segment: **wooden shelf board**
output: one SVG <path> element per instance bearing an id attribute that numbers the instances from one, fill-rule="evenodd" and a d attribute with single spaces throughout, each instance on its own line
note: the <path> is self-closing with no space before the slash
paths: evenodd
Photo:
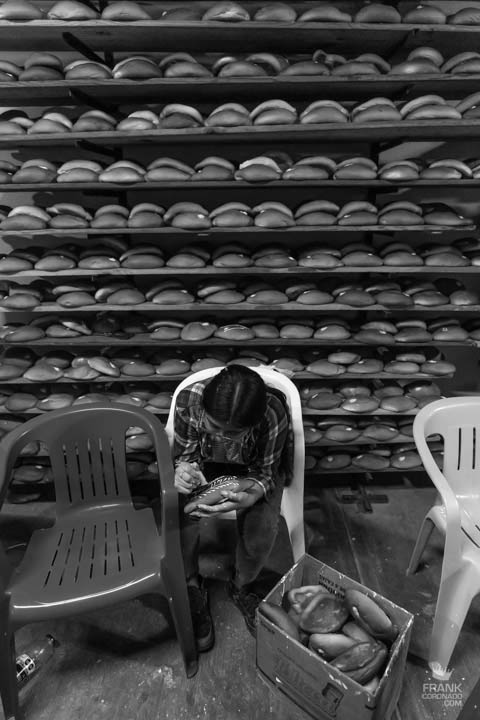
<path id="1" fill-rule="evenodd" d="M 321 276 L 363 274 L 371 276 L 375 274 L 400 275 L 476 275 L 480 273 L 480 266 L 450 267 L 420 266 L 380 266 L 376 267 L 356 266 L 346 266 L 328 269 L 295 266 L 288 268 L 269 268 L 257 267 L 235 268 L 219 268 L 211 266 L 202 268 L 170 268 L 166 267 L 150 269 L 117 268 L 98 270 L 74 269 L 54 271 L 31 270 L 14 273 L 0 273 L 0 280 L 6 281 L 32 278 L 37 279 L 41 278 L 52 279 L 62 277 L 105 277 L 106 275 L 114 277 L 173 277 L 177 278 L 188 277 L 196 278 L 204 276 L 247 277 L 265 276 L 265 274 L 279 276 L 295 276 L 317 278 Z"/>
<path id="2" fill-rule="evenodd" d="M 129 191 L 139 191 L 146 192 L 161 191 L 170 192 L 171 190 L 194 191 L 201 189 L 210 189 L 223 192 L 230 192 L 234 190 L 257 192 L 269 191 L 273 188 L 284 189 L 306 189 L 319 187 L 334 191 L 340 188 L 356 188 L 360 189 L 373 188 L 390 189 L 392 192 L 399 188 L 427 188 L 431 187 L 442 188 L 474 189 L 480 186 L 480 177 L 475 179 L 447 180 L 422 179 L 409 181 L 393 182 L 382 180 L 320 180 L 296 181 L 282 180 L 259 183 L 251 183 L 239 180 L 225 181 L 148 182 L 141 182 L 129 184 L 100 182 L 81 183 L 65 182 L 39 183 L 0 183 L 0 192 L 39 192 L 50 191 L 54 192 L 73 191 L 81 191 L 87 193 L 103 193 L 114 194 Z"/>
<path id="3" fill-rule="evenodd" d="M 40 51 L 64 51 L 70 49 L 65 36 L 69 32 L 93 49 L 101 50 L 146 51 L 158 51 L 159 46 L 165 52 L 177 51 L 179 47 L 190 52 L 224 50 L 243 53 L 268 48 L 270 52 L 298 51 L 299 46 L 305 52 L 321 48 L 327 52 L 340 52 L 347 49 L 353 55 L 372 51 L 384 56 L 389 55 L 403 41 L 407 50 L 418 46 L 431 44 L 433 33 L 438 47 L 447 58 L 461 50 L 478 50 L 478 36 L 480 28 L 472 26 L 436 25 L 337 23 L 289 23 L 247 22 L 230 23 L 216 22 L 163 22 L 155 18 L 150 20 L 127 23 L 100 20 L 80 21 L 38 20 L 23 23 L 0 21 L 0 40 L 3 50 L 18 50 L 18 33 L 20 29 L 24 46 L 35 47 Z"/>
<path id="4" fill-rule="evenodd" d="M 47 104 L 69 104 L 72 98 L 71 91 L 86 93 L 90 98 L 113 102 L 147 101 L 156 103 L 159 97 L 169 101 L 186 96 L 203 101 L 217 99 L 221 100 L 232 93 L 241 101 L 259 97 L 265 99 L 278 97 L 307 98 L 314 94 L 317 99 L 334 96 L 338 98 L 353 99 L 376 96 L 399 98 L 408 91 L 409 99 L 417 95 L 435 93 L 446 97 L 463 97 L 475 92 L 480 80 L 480 74 L 464 75 L 418 74 L 406 76 L 387 74 L 347 77 L 338 75 L 330 76 L 211 77 L 209 78 L 188 77 L 174 78 L 83 80 L 28 81 L 0 82 L 0 100 L 5 104 L 28 106 Z"/>
<path id="5" fill-rule="evenodd" d="M 317 348 L 326 347 L 367 347 L 372 348 L 385 345 L 368 344 L 354 340 L 325 340 L 310 338 L 299 339 L 287 338 L 256 338 L 249 340 L 233 340 L 210 337 L 204 340 L 194 341 L 179 339 L 170 340 L 156 339 L 147 335 L 133 336 L 127 338 L 89 336 L 85 336 L 70 338 L 44 338 L 36 340 L 17 342 L 10 342 L 6 339 L 0 340 L 0 344 L 9 347 L 51 348 L 60 347 L 64 349 L 68 342 L 68 347 L 129 347 L 136 346 L 156 348 L 161 347 L 172 347 L 193 348 L 206 346 L 211 347 L 225 347 L 240 346 L 244 349 L 250 347 L 313 347 Z M 432 340 L 428 342 L 400 342 L 387 346 L 398 350 L 405 347 L 430 347 L 443 348 L 478 347 L 478 341 L 468 340 L 454 342 Z"/>
<path id="6" fill-rule="evenodd" d="M 0 385 L 11 385 L 60 384 L 82 384 L 97 383 L 101 384 L 115 382 L 131 383 L 144 382 L 170 382 L 177 383 L 188 377 L 190 373 L 179 375 L 162 375 L 158 374 L 146 376 L 102 376 L 88 380 L 75 379 L 63 377 L 57 380 L 33 381 L 22 377 L 5 380 L 0 378 Z M 292 376 L 295 381 L 333 381 L 337 382 L 347 380 L 370 380 L 374 379 L 395 380 L 401 379 L 408 380 L 432 380 L 437 381 L 449 378 L 453 375 L 444 375 L 440 377 L 423 373 L 403 375 L 383 373 L 369 374 L 357 374 L 347 373 L 330 377 L 326 377 L 306 372 L 297 372 Z M 305 415 L 314 415 L 337 414 L 333 411 L 317 411 L 306 408 Z M 348 413 L 353 418 L 357 413 Z M 379 411 L 375 411 L 367 414 L 374 414 Z"/>
<path id="7" fill-rule="evenodd" d="M 396 437 L 387 441 L 381 441 L 364 438 L 358 438 L 353 441 L 344 443 L 325 439 L 310 444 L 306 441 L 305 445 L 306 451 L 315 454 L 314 451 L 318 448 L 332 447 L 336 449 L 342 448 L 348 450 L 357 446 L 367 446 L 378 445 L 382 447 L 387 447 L 391 445 L 405 444 L 414 442 L 412 437 L 400 434 Z M 22 416 L 35 416 L 47 414 L 51 410 L 41 410 L 37 408 L 33 408 L 21 411 L 11 411 L 4 407 L 0 407 L 0 415 L 4 417 L 13 416 L 13 417 Z M 150 409 L 149 411 L 156 415 L 163 416 L 168 416 L 169 409 L 164 408 L 162 409 Z M 303 408 L 302 415 L 311 415 L 314 413 L 306 413 Z M 319 410 L 316 414 L 323 415 Z"/>
<path id="8" fill-rule="evenodd" d="M 375 474 L 386 473 L 390 474 L 395 473 L 411 474 L 412 473 L 424 473 L 427 471 L 422 467 L 408 468 L 394 468 L 390 467 L 382 470 L 366 469 L 362 469 L 351 465 L 340 470 L 330 470 L 326 469 L 316 470 L 306 470 L 304 475 L 311 477 L 325 477 L 325 475 L 364 474 L 362 475 L 373 473 Z"/>
<path id="9" fill-rule="evenodd" d="M 289 228 L 263 228 L 254 226 L 238 228 L 222 228 L 218 227 L 196 230 L 186 230 L 168 226 L 153 228 L 84 228 L 27 230 L 0 230 L 0 236 L 6 239 L 10 237 L 51 237 L 70 238 L 74 236 L 103 236 L 107 235 L 160 236 L 209 237 L 237 235 L 247 237 L 251 235 L 257 236 L 270 235 L 290 237 L 296 235 L 327 233 L 377 232 L 382 233 L 457 233 L 474 232 L 477 226 L 471 224 L 459 226 L 435 225 L 412 225 L 408 226 L 394 225 L 377 225 L 347 226 L 297 226 Z"/>
<path id="10" fill-rule="evenodd" d="M 480 137 L 480 120 L 467 120 L 462 121 L 450 120 L 428 120 L 404 121 L 400 123 L 384 122 L 366 124 L 344 123 L 327 123 L 320 125 L 256 126 L 237 128 L 210 128 L 204 127 L 169 130 L 161 130 L 126 132 L 113 131 L 91 132 L 74 132 L 43 134 L 5 135 L 0 136 L 0 148 L 8 148 L 75 145 L 81 141 L 87 141 L 100 147 L 128 145 L 171 145 L 183 146 L 187 143 L 206 143 L 210 146 L 223 143 L 255 144 L 267 141 L 279 143 L 313 143 L 339 141 L 364 141 L 377 142 L 381 140 L 460 139 Z"/>
<path id="11" fill-rule="evenodd" d="M 343 448 L 347 450 L 357 446 L 373 446 L 387 447 L 391 445 L 408 444 L 414 442 L 413 437 L 405 435 L 401 435 L 387 441 L 381 441 L 364 438 L 359 438 L 350 442 L 346 443 L 337 442 L 326 439 L 321 440 L 313 444 L 305 444 L 306 450 L 309 454 L 315 454 L 313 451 L 317 448 L 331 447 L 337 450 Z"/>
<path id="12" fill-rule="evenodd" d="M 26 311 L 30 313 L 95 313 L 107 311 L 112 312 L 130 312 L 135 311 L 148 312 L 153 311 L 160 315 L 172 315 L 179 312 L 192 314 L 209 312 L 219 316 L 241 313 L 258 313 L 281 312 L 301 314 L 324 312 L 330 314 L 338 312 L 347 313 L 372 312 L 381 312 L 389 314 L 401 312 L 419 314 L 460 313 L 480 313 L 480 305 L 459 306 L 455 305 L 444 305 L 432 307 L 415 306 L 407 308 L 399 308 L 387 307 L 376 304 L 364 307 L 354 307 L 333 303 L 325 305 L 304 305 L 292 302 L 284 304 L 272 305 L 252 304 L 245 301 L 227 306 L 203 303 L 194 303 L 187 305 L 161 305 L 153 303 L 144 303 L 137 305 L 114 305 L 99 303 L 90 306 L 70 308 L 61 306 L 55 303 L 46 303 Z M 2 312 L 6 315 L 14 313 L 25 312 L 25 310 L 2 308 Z"/>

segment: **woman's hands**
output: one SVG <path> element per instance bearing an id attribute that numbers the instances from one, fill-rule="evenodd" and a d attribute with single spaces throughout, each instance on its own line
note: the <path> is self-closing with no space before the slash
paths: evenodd
<path id="1" fill-rule="evenodd" d="M 180 494 L 189 494 L 196 488 L 201 485 L 206 484 L 206 480 L 199 467 L 197 462 L 189 463 L 181 460 L 175 467 L 175 477 L 174 484 Z"/>
<path id="2" fill-rule="evenodd" d="M 226 501 L 212 505 L 208 505 L 200 504 L 189 514 L 193 517 L 201 518 L 205 517 L 218 516 L 231 511 L 241 511 L 246 509 L 256 503 L 264 495 L 263 490 L 259 483 L 254 483 L 252 487 L 242 491 L 234 492 L 226 490 L 222 491 L 222 495 Z"/>

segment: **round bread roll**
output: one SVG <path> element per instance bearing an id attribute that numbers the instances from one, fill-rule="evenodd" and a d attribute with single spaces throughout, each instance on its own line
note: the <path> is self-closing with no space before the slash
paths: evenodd
<path id="1" fill-rule="evenodd" d="M 112 72 L 106 65 L 88 60 L 78 60 L 67 65 L 64 69 L 65 75 L 65 79 L 73 80 L 94 79 L 102 80 L 112 78 Z"/>
<path id="2" fill-rule="evenodd" d="M 432 332 L 432 336 L 433 340 L 443 341 L 448 342 L 462 342 L 468 339 L 469 335 L 467 331 L 460 326 L 445 326 L 436 329 Z"/>
<path id="3" fill-rule="evenodd" d="M 202 19 L 202 10 L 203 9 L 191 6 L 186 7 L 173 7 L 168 9 L 163 12 L 160 18 L 161 21 L 174 22 L 183 22 L 198 21 Z"/>
<path id="4" fill-rule="evenodd" d="M 247 296 L 246 301 L 252 303 L 266 305 L 288 303 L 288 297 L 284 292 L 271 288 L 273 289 L 264 289 L 254 292 Z"/>
<path id="5" fill-rule="evenodd" d="M 323 63 L 312 60 L 307 60 L 303 61 L 299 61 L 287 66 L 277 74 L 282 77 L 303 76 L 301 77 L 310 76 L 321 76 L 329 74 L 329 70 Z"/>
<path id="6" fill-rule="evenodd" d="M 25 258 L 19 257 L 12 254 L 4 256 L 0 258 L 0 271 L 6 273 L 10 272 L 14 273 L 32 269 L 34 265 L 31 261 Z"/>
<path id="7" fill-rule="evenodd" d="M 310 408 L 320 410 L 329 410 L 338 408 L 343 400 L 342 396 L 337 393 L 329 392 L 318 392 L 310 396 L 307 400 L 306 405 Z"/>
<path id="8" fill-rule="evenodd" d="M 363 290 L 357 289 L 353 289 L 349 290 L 345 290 L 338 293 L 336 299 L 339 303 L 354 307 L 366 307 L 375 304 L 375 300 L 371 294 Z"/>
<path id="9" fill-rule="evenodd" d="M 4 297 L 0 302 L 2 307 L 14 310 L 30 309 L 38 306 L 40 303 L 39 299 L 31 293 L 26 292 L 24 293 L 16 293 L 12 295 Z"/>
<path id="10" fill-rule="evenodd" d="M 320 458 L 319 459 L 317 464 L 319 469 L 331 471 L 341 470 L 351 465 L 351 456 L 347 453 L 342 453 L 339 452 L 335 453 L 330 453 Z"/>
<path id="11" fill-rule="evenodd" d="M 11 412 L 23 412 L 35 407 L 37 404 L 38 398 L 34 395 L 30 393 L 19 392 L 15 392 L 9 396 L 5 402 L 5 408 Z"/>
<path id="12" fill-rule="evenodd" d="M 8 331 L 3 338 L 5 343 L 20 343 L 34 341 L 45 337 L 45 333 L 43 329 L 37 326 L 31 325 L 25 325 Z"/>
<path id="13" fill-rule="evenodd" d="M 352 161 L 351 163 L 345 164 L 337 168 L 334 174 L 334 179 L 339 180 L 367 180 L 376 179 L 377 175 L 377 170 L 359 162 Z"/>
<path id="14" fill-rule="evenodd" d="M 125 59 L 115 65 L 111 73 L 115 79 L 119 78 L 136 79 L 148 79 L 162 76 L 162 72 L 156 63 L 150 58 L 143 56 L 134 56 Z"/>
<path id="15" fill-rule="evenodd" d="M 47 18 L 54 20 L 72 20 L 78 21 L 98 19 L 99 15 L 94 9 L 76 0 L 58 0 L 49 10 L 47 14 Z"/>
<path id="16" fill-rule="evenodd" d="M 136 359 L 137 360 L 132 359 L 122 364 L 121 369 L 121 375 L 143 377 L 152 375 L 155 375 L 155 368 L 152 364 Z"/>
<path id="17" fill-rule="evenodd" d="M 409 451 L 401 453 L 395 453 L 392 455 L 390 463 L 392 467 L 406 470 L 422 466 L 422 462 L 420 456 L 417 452 L 412 450 L 413 451 Z"/>
<path id="18" fill-rule="evenodd" d="M 414 24 L 446 24 L 446 14 L 439 8 L 433 6 L 420 4 L 407 12 L 403 17 L 403 23 Z"/>
<path id="19" fill-rule="evenodd" d="M 431 375 L 439 376 L 450 375 L 454 374 L 456 369 L 454 364 L 444 360 L 439 360 L 431 359 L 433 360 L 428 360 L 422 364 L 420 370 Z"/>
<path id="20" fill-rule="evenodd" d="M 45 362 L 40 361 L 26 370 L 23 374 L 23 377 L 28 380 L 35 382 L 46 382 L 58 380 L 63 377 L 64 373 L 61 369 Z"/>
<path id="21" fill-rule="evenodd" d="M 361 430 L 354 425 L 346 423 L 338 423 L 327 428 L 325 432 L 325 438 L 334 442 L 347 443 L 354 442 L 361 434 Z"/>
<path id="22" fill-rule="evenodd" d="M 225 362 L 217 358 L 209 358 L 205 357 L 194 361 L 191 366 L 191 372 L 197 372 L 201 370 L 206 369 L 220 367 L 225 367 Z"/>
<path id="23" fill-rule="evenodd" d="M 206 215 L 199 212 L 181 212 L 173 216 L 170 223 L 172 227 L 188 230 L 198 230 L 209 229 L 211 226 L 210 218 Z"/>
<path id="24" fill-rule="evenodd" d="M 328 179 L 330 175 L 327 169 L 315 165 L 299 164 L 295 164 L 294 166 L 284 171 L 282 178 L 285 180 L 293 181 L 314 180 L 319 180 Z"/>
<path id="25" fill-rule="evenodd" d="M 352 465 L 366 470 L 377 471 L 388 469 L 390 466 L 390 462 L 389 458 L 383 457 L 373 453 L 363 453 L 357 455 L 352 458 Z"/>
<path id="26" fill-rule="evenodd" d="M 350 252 L 343 256 L 342 261 L 345 266 L 370 267 L 379 266 L 383 264 L 382 259 L 372 252 L 360 251 L 356 251 L 354 252 Z"/>
<path id="27" fill-rule="evenodd" d="M 338 267 L 343 265 L 342 261 L 330 252 L 323 252 L 319 250 L 312 249 L 301 252 L 298 261 L 298 265 L 301 267 L 315 267 L 323 269 L 328 269 Z"/>
<path id="28" fill-rule="evenodd" d="M 217 328 L 214 333 L 214 336 L 219 338 L 238 341 L 247 341 L 255 338 L 255 332 L 253 329 L 241 324 L 236 324 L 232 325 L 227 325 Z"/>
<path id="29" fill-rule="evenodd" d="M 211 223 L 213 227 L 227 227 L 237 228 L 249 226 L 253 224 L 253 219 L 246 210 L 233 208 L 227 209 L 214 214 L 210 214 Z"/>
<path id="30" fill-rule="evenodd" d="M 300 124 L 317 124 L 344 123 L 348 123 L 348 116 L 341 109 L 331 105 L 323 104 L 325 105 L 319 105 L 309 110 L 308 109 L 303 112 L 300 117 Z"/>
<path id="31" fill-rule="evenodd" d="M 391 345 L 395 344 L 395 337 L 389 333 L 381 330 L 369 329 L 371 330 L 361 330 L 354 335 L 354 339 L 362 344 L 373 345 Z"/>
<path id="32" fill-rule="evenodd" d="M 245 296 L 241 292 L 234 289 L 225 289 L 214 292 L 203 298 L 203 302 L 210 304 L 223 305 L 223 304 L 228 305 L 235 304 L 245 301 Z"/>
<path id="33" fill-rule="evenodd" d="M 322 438 L 323 434 L 321 430 L 315 426 L 305 425 L 304 428 L 304 437 L 305 445 L 309 446 L 317 444 Z"/>
<path id="34" fill-rule="evenodd" d="M 211 21 L 234 22 L 246 21 L 250 20 L 250 15 L 246 9 L 232 0 L 222 0 L 219 2 L 215 3 L 205 11 L 202 17 L 202 21 Z"/>
<path id="35" fill-rule="evenodd" d="M 364 6 L 358 10 L 354 17 L 354 22 L 359 23 L 368 23 L 397 24 L 402 22 L 401 15 L 395 7 L 379 3 L 372 2 Z"/>
<path id="36" fill-rule="evenodd" d="M 182 340 L 195 341 L 204 340 L 214 335 L 218 329 L 216 325 L 210 322 L 193 321 L 188 323 L 182 328 L 180 336 Z"/>
<path id="37" fill-rule="evenodd" d="M 190 363 L 185 360 L 177 358 L 173 358 L 162 361 L 158 364 L 155 369 L 156 375 L 182 375 L 187 374 L 190 370 Z"/>
<path id="38" fill-rule="evenodd" d="M 181 336 L 181 332 L 184 324 L 173 321 L 158 321 L 150 324 L 148 327 L 150 334 L 154 339 L 165 340 L 179 339 Z"/>
<path id="39" fill-rule="evenodd" d="M 313 327 L 304 324 L 291 322 L 293 323 L 285 323 L 280 329 L 279 334 L 281 338 L 292 339 L 304 339 L 312 337 L 314 331 Z"/>
<path id="40" fill-rule="evenodd" d="M 302 13 L 298 18 L 297 22 L 325 22 L 348 23 L 352 21 L 352 16 L 331 4 L 329 3 L 323 3 L 310 8 Z"/>
<path id="41" fill-rule="evenodd" d="M 39 20 L 43 18 L 44 16 L 42 9 L 27 0 L 7 0 L 0 6 L 0 19 L 11 21 L 22 21 Z"/>
<path id="42" fill-rule="evenodd" d="M 197 203 L 187 202 L 179 202 L 171 206 L 165 211 L 164 215 L 164 219 L 167 224 L 171 222 L 176 215 L 185 213 L 195 215 L 208 216 L 208 210 L 202 206 Z"/>
<path id="43" fill-rule="evenodd" d="M 147 407 L 150 406 L 157 409 L 169 409 L 172 401 L 172 394 L 169 390 L 157 393 L 149 398 Z"/>
<path id="44" fill-rule="evenodd" d="M 138 4 L 132 0 L 116 0 L 116 2 L 106 6 L 103 10 L 101 16 L 101 20 L 127 22 L 141 20 L 151 20 L 150 15 Z"/>
<path id="45" fill-rule="evenodd" d="M 414 362 L 398 361 L 392 361 L 385 364 L 384 372 L 391 374 L 406 375 L 419 373 L 420 367 L 418 363 Z"/>
<path id="46" fill-rule="evenodd" d="M 260 111 L 256 107 L 250 116 L 255 126 L 288 125 L 295 124 L 297 120 L 297 115 L 295 110 L 291 110 L 287 108 L 279 106 L 266 108 Z"/>
<path id="47" fill-rule="evenodd" d="M 387 442 L 392 440 L 399 435 L 399 429 L 393 423 L 384 423 L 376 422 L 367 425 L 362 430 L 362 437 L 373 440 L 377 442 Z"/>
<path id="48" fill-rule="evenodd" d="M 349 365 L 360 360 L 361 356 L 356 353 L 348 351 L 340 351 L 340 350 L 329 354 L 327 358 L 329 362 L 336 363 L 343 365 Z"/>
<path id="49" fill-rule="evenodd" d="M 352 123 L 364 123 L 387 122 L 398 122 L 401 120 L 401 116 L 398 110 L 394 107 L 379 101 L 377 104 L 373 104 L 360 110 L 355 109 L 356 111 L 352 118 Z"/>
<path id="50" fill-rule="evenodd" d="M 348 366 L 347 372 L 357 374 L 370 374 L 375 375 L 375 374 L 383 372 L 384 368 L 384 364 L 381 360 L 374 358 L 364 358 L 355 362 Z"/>
<path id="51" fill-rule="evenodd" d="M 271 323 L 265 322 L 254 322 L 251 327 L 255 334 L 255 337 L 258 338 L 275 339 L 279 337 L 279 331 L 277 327 Z"/>
<path id="52" fill-rule="evenodd" d="M 370 413 L 378 409 L 380 403 L 379 400 L 373 397 L 351 397 L 344 400 L 341 405 L 342 409 L 348 412 L 352 412 L 357 414 Z"/>
<path id="53" fill-rule="evenodd" d="M 459 10 L 451 15 L 448 15 L 447 20 L 448 24 L 457 25 L 480 25 L 480 8 L 474 7 L 468 7 Z"/>
<path id="54" fill-rule="evenodd" d="M 226 107 L 222 109 L 214 111 L 205 119 L 205 126 L 210 127 L 239 127 L 252 125 L 252 121 L 246 109 L 240 110 L 238 108 L 230 107 Z"/>
<path id="55" fill-rule="evenodd" d="M 301 293 L 295 298 L 295 302 L 305 305 L 325 305 L 330 303 L 334 300 L 331 294 L 317 289 L 309 289 Z"/>
<path id="56" fill-rule="evenodd" d="M 382 398 L 380 404 L 380 408 L 386 411 L 396 413 L 402 413 L 407 412 L 414 409 L 417 405 L 416 401 L 412 398 L 407 396 L 396 396 L 392 397 L 388 397 Z"/>
<path id="57" fill-rule="evenodd" d="M 415 303 L 410 296 L 403 292 L 392 290 L 394 291 L 384 291 L 377 293 L 376 297 L 375 297 L 377 304 L 387 307 L 410 307 Z"/>
<path id="58" fill-rule="evenodd" d="M 315 339 L 328 340 L 339 340 L 348 339 L 351 337 L 351 333 L 348 329 L 341 325 L 337 325 L 332 323 L 333 324 L 320 325 L 315 331 L 313 336 Z"/>
<path id="59" fill-rule="evenodd" d="M 325 377 L 328 377 L 340 375 L 346 372 L 345 366 L 339 364 L 333 363 L 325 359 L 319 359 L 307 365 L 305 368 L 306 371 Z"/>
<path id="60" fill-rule="evenodd" d="M 267 5 L 258 9 L 253 16 L 253 21 L 264 22 L 281 22 L 290 23 L 295 22 L 297 15 L 296 10 L 289 5 L 283 2 L 272 2 Z"/>
<path id="61" fill-rule="evenodd" d="M 216 62 L 213 68 L 218 77 L 250 77 L 248 76 L 256 77 L 269 76 L 265 69 L 255 63 L 244 60 L 231 60 L 233 61 L 223 64 L 219 70 Z"/>
<path id="62" fill-rule="evenodd" d="M 467 290 L 458 290 L 450 293 L 450 303 L 453 305 L 475 305 L 479 304 L 479 299 L 475 292 Z"/>

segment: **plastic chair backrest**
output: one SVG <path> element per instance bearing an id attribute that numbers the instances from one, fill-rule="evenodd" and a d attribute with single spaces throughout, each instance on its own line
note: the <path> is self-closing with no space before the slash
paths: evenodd
<path id="1" fill-rule="evenodd" d="M 51 461 L 55 488 L 57 513 L 65 514 L 70 511 L 101 505 L 129 504 L 133 507 L 126 469 L 126 431 L 132 427 L 141 428 L 149 435 L 153 446 L 163 448 L 163 453 L 171 459 L 162 424 L 154 415 L 140 408 L 121 403 L 103 404 L 92 403 L 51 412 L 32 419 L 16 430 L 16 445 L 24 445 L 32 441 L 38 441 L 46 446 Z M 161 479 L 174 487 L 169 473 Z"/>
<path id="2" fill-rule="evenodd" d="M 444 438 L 444 451 L 443 474 L 459 498 L 480 497 L 480 397 L 455 397 L 442 399 L 428 404 L 416 415 L 413 426 L 415 440 L 438 434 Z"/>
<path id="3" fill-rule="evenodd" d="M 282 392 L 288 406 L 293 437 L 293 460 L 292 477 L 288 479 L 284 488 L 281 503 L 281 513 L 285 519 L 289 531 L 295 562 L 305 553 L 305 546 L 303 520 L 304 475 L 305 457 L 304 431 L 303 426 L 301 400 L 298 390 L 293 382 L 285 375 L 269 367 L 255 366 L 251 368 L 262 377 L 266 384 Z M 219 373 L 223 367 L 205 369 L 192 374 L 180 382 L 174 392 L 165 429 L 171 447 L 173 448 L 174 436 L 174 418 L 176 401 L 179 393 L 184 389 L 196 383 L 210 378 Z"/>
<path id="4" fill-rule="evenodd" d="M 294 458 L 293 462 L 295 475 L 295 468 L 302 468 L 302 483 L 305 458 L 304 434 L 303 427 L 301 401 L 297 388 L 291 380 L 280 372 L 267 367 L 256 366 L 251 368 L 259 373 L 267 384 L 281 391 L 285 398 L 290 414 L 294 443 Z M 173 447 L 174 437 L 174 420 L 176 401 L 179 394 L 182 390 L 196 383 L 213 377 L 220 372 L 223 367 L 205 369 L 192 374 L 180 382 L 174 391 L 167 421 L 165 427 L 166 433 L 171 447 Z"/>

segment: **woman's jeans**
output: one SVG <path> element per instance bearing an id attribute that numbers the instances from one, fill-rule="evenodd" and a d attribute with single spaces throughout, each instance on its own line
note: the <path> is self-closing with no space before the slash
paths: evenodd
<path id="1" fill-rule="evenodd" d="M 235 568 L 234 583 L 239 589 L 255 581 L 264 567 L 274 546 L 278 531 L 281 503 L 284 481 L 283 477 L 279 476 L 274 490 L 268 499 L 262 498 L 245 510 L 237 513 L 237 540 L 235 556 Z M 200 522 L 184 513 L 183 508 L 188 499 L 188 494 L 180 496 L 180 527 L 183 556 L 187 583 L 195 582 L 199 574 Z M 204 474 L 208 481 L 225 474 L 246 475 L 246 468 L 240 465 L 213 463 L 205 463 Z"/>

